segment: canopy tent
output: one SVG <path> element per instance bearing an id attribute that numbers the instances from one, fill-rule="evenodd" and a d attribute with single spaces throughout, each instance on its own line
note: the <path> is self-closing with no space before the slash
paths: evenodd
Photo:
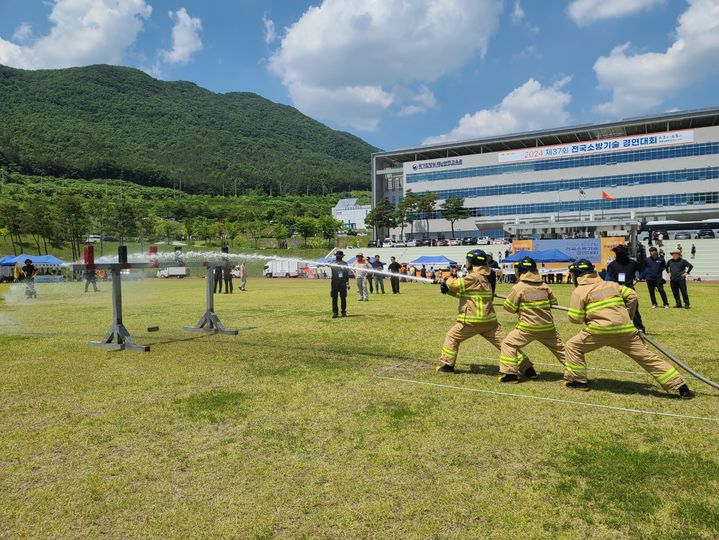
<path id="1" fill-rule="evenodd" d="M 48 267 L 50 266 L 55 267 L 65 265 L 65 261 L 52 255 L 43 255 L 45 256 L 35 255 L 21 254 L 17 256 L 7 256 L 0 260 L 0 265 L 5 266 L 15 266 L 16 264 L 23 265 L 25 260 L 30 259 L 35 266 L 42 267 Z"/>
<path id="2" fill-rule="evenodd" d="M 422 256 L 410 262 L 413 264 L 436 265 L 441 265 L 448 266 L 457 265 L 457 262 L 450 259 L 444 256 Z"/>
<path id="3" fill-rule="evenodd" d="M 502 263 L 512 263 L 518 261 L 524 257 L 531 257 L 538 263 L 565 262 L 570 262 L 575 259 L 558 249 L 549 249 L 551 250 L 537 251 L 533 251 L 523 250 L 513 254 L 503 259 Z"/>

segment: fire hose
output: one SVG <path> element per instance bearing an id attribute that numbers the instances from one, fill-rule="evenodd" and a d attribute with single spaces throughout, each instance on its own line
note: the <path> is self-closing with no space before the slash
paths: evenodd
<path id="1" fill-rule="evenodd" d="M 688 366 L 674 355 L 665 349 L 658 343 L 640 330 L 639 333 L 642 339 L 647 342 L 682 369 L 694 377 L 708 385 L 716 389 L 719 389 L 719 384 L 703 376 Z M 551 308 L 558 310 L 567 312 L 570 310 L 564 306 L 552 305 Z M 502 299 L 506 299 L 506 296 L 495 294 L 494 296 Z"/>

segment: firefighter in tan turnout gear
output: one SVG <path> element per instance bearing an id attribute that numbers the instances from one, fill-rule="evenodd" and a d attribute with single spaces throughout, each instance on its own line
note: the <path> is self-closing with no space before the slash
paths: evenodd
<path id="1" fill-rule="evenodd" d="M 487 256 L 484 251 L 478 249 L 468 252 L 466 263 L 468 275 L 464 277 L 451 277 L 441 283 L 441 292 L 459 298 L 459 312 L 456 319 L 456 324 L 447 332 L 440 357 L 440 365 L 435 369 L 440 372 L 453 372 L 460 344 L 473 336 L 481 335 L 499 350 L 505 336 L 497 321 L 497 317 L 493 307 L 493 295 L 488 278 L 491 270 L 487 264 Z M 527 356 L 523 352 L 517 351 L 520 358 L 517 370 L 529 377 L 536 378 L 537 374 Z"/>
<path id="2" fill-rule="evenodd" d="M 597 274 L 592 263 L 582 258 L 568 266 L 577 286 L 571 296 L 568 315 L 571 322 L 585 325 L 581 332 L 566 342 L 565 387 L 588 391 L 587 372 L 585 354 L 605 346 L 613 347 L 629 356 L 654 377 L 664 390 L 671 393 L 677 392 L 681 398 L 690 399 L 695 396 L 689 389 L 685 381 L 675 368 L 649 350 L 641 338 L 632 321 L 637 305 L 637 296 L 634 290 L 614 282 L 603 281 Z"/>
<path id="3" fill-rule="evenodd" d="M 548 348 L 563 365 L 565 358 L 565 347 L 556 329 L 550 307 L 558 303 L 552 291 L 543 281 L 537 270 L 536 262 L 531 257 L 525 257 L 513 264 L 518 281 L 510 291 L 503 305 L 505 310 L 518 314 L 518 324 L 506 337 L 501 345 L 500 358 L 500 371 L 502 375 L 497 379 L 503 383 L 518 383 L 519 367 L 523 359 L 520 349 L 534 341 L 538 341 Z"/>

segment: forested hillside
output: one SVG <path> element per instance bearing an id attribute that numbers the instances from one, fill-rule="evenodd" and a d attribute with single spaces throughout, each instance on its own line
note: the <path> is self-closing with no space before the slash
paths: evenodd
<path id="1" fill-rule="evenodd" d="M 163 82 L 132 68 L 97 65 L 83 68 L 29 71 L 0 66 L 0 161 L 23 173 L 44 176 L 93 179 L 120 179 L 148 186 L 180 187 L 188 193 L 238 193 L 257 192 L 272 195 L 303 194 L 323 194 L 369 187 L 371 146 L 353 135 L 332 130 L 291 107 L 274 103 L 253 93 L 216 94 L 188 82 Z"/>

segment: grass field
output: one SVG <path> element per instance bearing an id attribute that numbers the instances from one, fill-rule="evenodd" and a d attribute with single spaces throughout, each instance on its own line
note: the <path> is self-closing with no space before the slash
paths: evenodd
<path id="1" fill-rule="evenodd" d="M 719 538 L 719 392 L 690 379 L 699 396 L 693 401 L 670 399 L 630 360 L 609 349 L 589 355 L 593 392 L 572 392 L 561 387 L 561 370 L 545 349 L 533 346 L 527 350 L 541 373 L 540 380 L 507 387 L 496 383 L 497 351 L 475 338 L 460 349 L 460 374 L 440 376 L 432 370 L 445 333 L 453 321 L 456 303 L 428 284 L 404 284 L 401 296 L 372 296 L 370 303 L 359 303 L 353 286 L 347 319 L 331 320 L 328 282 L 251 279 L 248 292 L 217 296 L 217 311 L 226 326 L 240 330 L 239 336 L 204 336 L 182 332 L 182 325 L 194 324 L 203 312 L 204 280 L 125 282 L 125 322 L 138 342 L 153 346 L 150 353 L 111 353 L 88 348 L 85 342 L 102 337 L 111 319 L 109 284 L 101 293 L 82 295 L 82 284 L 38 285 L 39 298 L 29 303 L 10 285 L 0 286 L 0 418 L 0 538 L 54 537 L 161 538 L 676 538 Z M 693 310 L 649 310 L 644 284 L 638 286 L 649 333 L 694 368 L 718 381 L 716 307 L 719 303 L 719 285 L 690 285 Z M 648 411 L 713 418 L 705 420 L 588 407 L 579 402 Z M 557 313 L 565 339 L 579 330 Z M 571 287 L 556 286 L 560 303 L 566 305 Z M 514 320 L 507 314 L 499 314 L 505 328 Z M 158 333 L 145 332 L 153 323 L 161 326 Z M 533 396 L 574 402 L 536 401 Z"/>

